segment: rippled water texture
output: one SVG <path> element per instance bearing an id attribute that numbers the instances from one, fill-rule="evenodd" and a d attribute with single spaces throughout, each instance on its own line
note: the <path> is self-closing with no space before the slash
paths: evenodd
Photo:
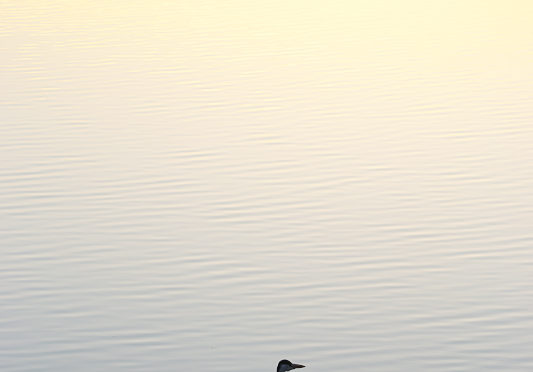
<path id="1" fill-rule="evenodd" d="M 531 1 L 356 1 L 138 1 L 132 0 L 0 1 L 0 370 L 4 372 L 54 371 L 149 372 L 182 371 L 215 372 L 273 371 L 278 360 L 285 357 L 308 366 L 303 372 L 333 371 L 533 371 L 533 6 Z"/>

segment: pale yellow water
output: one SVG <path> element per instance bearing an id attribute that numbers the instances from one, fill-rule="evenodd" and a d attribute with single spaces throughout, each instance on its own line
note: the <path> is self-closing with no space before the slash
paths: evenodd
<path id="1" fill-rule="evenodd" d="M 533 363 L 533 3 L 529 1 L 232 1 L 0 1 L 0 371 L 55 371 L 184 371 L 217 372 L 272 371 L 282 357 L 308 366 L 303 372 L 394 371 L 532 371 Z"/>

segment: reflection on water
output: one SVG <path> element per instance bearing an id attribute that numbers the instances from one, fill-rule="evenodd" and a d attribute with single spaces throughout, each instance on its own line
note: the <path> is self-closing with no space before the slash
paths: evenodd
<path id="1" fill-rule="evenodd" d="M 244 1 L 36 1 L 0 2 L 1 109 L 0 140 L 0 230 L 2 265 L 0 272 L 0 365 L 1 371 L 273 371 L 278 360 L 285 357 L 307 364 L 307 370 L 432 371 L 528 371 L 533 369 L 533 260 L 531 223 L 533 219 L 533 107 L 533 52 L 532 5 L 528 2 L 349 1 L 271 1 L 267 3 Z"/>

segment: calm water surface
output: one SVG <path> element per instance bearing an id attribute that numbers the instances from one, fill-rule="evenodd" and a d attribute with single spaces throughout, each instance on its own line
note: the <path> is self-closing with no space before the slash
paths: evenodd
<path id="1" fill-rule="evenodd" d="M 41 1 L 0 1 L 0 370 L 10 372 L 49 371 L 184 371 L 217 372 L 273 371 L 278 360 L 284 357 L 308 365 L 305 371 L 532 371 L 533 363 L 533 4 L 529 1 L 267 1 Z"/>

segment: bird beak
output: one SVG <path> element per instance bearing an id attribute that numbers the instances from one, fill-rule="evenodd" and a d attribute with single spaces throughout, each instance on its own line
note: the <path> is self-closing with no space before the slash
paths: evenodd
<path id="1" fill-rule="evenodd" d="M 292 363 L 292 367 L 295 368 L 304 368 L 305 366 L 300 364 Z"/>

